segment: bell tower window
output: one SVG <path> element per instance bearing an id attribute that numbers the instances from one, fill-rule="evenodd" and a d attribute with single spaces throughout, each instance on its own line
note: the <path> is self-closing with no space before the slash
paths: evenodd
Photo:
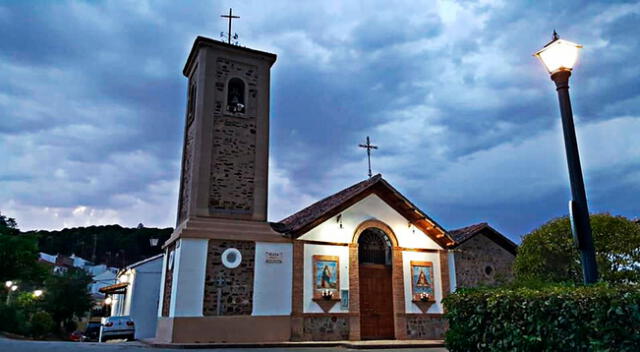
<path id="1" fill-rule="evenodd" d="M 227 111 L 234 113 L 244 113 L 246 105 L 245 102 L 245 84 L 241 79 L 237 78 L 233 78 L 228 82 L 227 91 Z"/>

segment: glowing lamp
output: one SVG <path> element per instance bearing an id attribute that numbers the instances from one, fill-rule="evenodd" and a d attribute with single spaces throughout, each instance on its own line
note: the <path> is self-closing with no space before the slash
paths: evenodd
<path id="1" fill-rule="evenodd" d="M 112 299 L 111 297 L 107 297 L 104 302 L 106 306 L 107 305 L 111 305 L 112 303 Z"/>
<path id="2" fill-rule="evenodd" d="M 547 44 L 540 50 L 534 54 L 544 65 L 547 70 L 550 74 L 560 71 L 571 71 L 577 61 L 579 49 L 583 46 L 566 40 L 560 39 L 556 32 L 554 32 L 552 41 Z"/>
<path id="3" fill-rule="evenodd" d="M 43 293 L 43 291 L 41 290 L 34 290 L 33 295 L 35 297 L 40 297 Z"/>
<path id="4" fill-rule="evenodd" d="M 6 280 L 5 285 L 7 288 L 11 288 L 13 286 L 13 282 L 11 281 L 7 281 Z"/>
<path id="5" fill-rule="evenodd" d="M 16 285 L 14 285 L 10 287 L 11 291 L 16 291 L 18 288 L 18 286 Z"/>

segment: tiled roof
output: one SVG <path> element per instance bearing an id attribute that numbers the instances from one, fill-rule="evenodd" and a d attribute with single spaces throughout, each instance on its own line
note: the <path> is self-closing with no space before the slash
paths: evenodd
<path id="1" fill-rule="evenodd" d="M 449 233 L 456 243 L 461 243 L 467 240 L 475 235 L 480 231 L 489 226 L 485 221 L 481 223 L 475 224 L 465 227 L 449 231 Z"/>
<path id="2" fill-rule="evenodd" d="M 347 200 L 365 190 L 378 182 L 383 178 L 378 174 L 374 176 L 327 197 L 293 214 L 277 223 L 272 223 L 272 227 L 277 231 L 282 233 L 287 232 L 296 231 L 324 215 L 331 210 L 341 205 Z"/>
<path id="3" fill-rule="evenodd" d="M 476 235 L 484 232 L 488 238 L 492 240 L 502 247 L 515 255 L 518 247 L 514 242 L 493 228 L 485 222 L 480 223 L 457 229 L 448 231 L 448 233 L 456 243 L 451 247 L 455 248 Z"/>

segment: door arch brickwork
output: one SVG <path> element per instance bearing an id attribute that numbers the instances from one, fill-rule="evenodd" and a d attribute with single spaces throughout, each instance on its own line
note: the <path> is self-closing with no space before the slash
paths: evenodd
<path id="1" fill-rule="evenodd" d="M 369 228 L 376 228 L 383 231 L 387 236 L 392 244 L 391 253 L 391 270 L 394 329 L 394 335 L 395 339 L 407 339 L 404 291 L 402 250 L 398 245 L 397 237 L 391 228 L 385 223 L 374 219 L 363 221 L 359 226 L 357 226 L 349 246 L 349 292 L 350 340 L 361 340 L 360 305 L 360 284 L 359 275 L 358 240 L 363 231 Z"/>

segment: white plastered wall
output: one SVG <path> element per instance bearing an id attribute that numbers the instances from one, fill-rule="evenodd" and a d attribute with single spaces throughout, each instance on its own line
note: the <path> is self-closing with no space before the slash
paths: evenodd
<path id="1" fill-rule="evenodd" d="M 184 238 L 179 240 L 179 246 L 176 250 L 174 261 L 172 290 L 169 317 L 203 316 L 203 308 L 207 253 L 208 247 L 208 239 L 200 239 Z"/>
<path id="2" fill-rule="evenodd" d="M 367 220 L 377 220 L 385 223 L 392 229 L 397 238 L 399 247 L 427 249 L 443 249 L 436 243 L 430 237 L 414 226 L 409 226 L 408 220 L 385 202 L 375 194 L 371 194 L 345 210 L 341 213 L 342 229 L 336 217 L 333 217 L 304 234 L 298 239 L 307 240 L 340 243 L 351 243 L 355 231 L 358 225 Z"/>
<path id="3" fill-rule="evenodd" d="M 412 289 L 411 268 L 410 261 L 425 261 L 432 262 L 435 286 L 434 293 L 436 302 L 428 309 L 427 313 L 443 313 L 443 310 L 441 301 L 443 296 L 442 293 L 442 287 L 441 272 L 439 256 L 444 254 L 438 253 L 433 253 L 409 251 L 403 251 L 403 268 L 405 305 L 406 313 L 422 313 L 419 307 L 412 302 Z"/>
<path id="4" fill-rule="evenodd" d="M 158 298 L 158 305 L 157 316 L 160 317 L 162 316 L 163 302 L 165 283 L 167 264 L 168 253 L 168 249 L 165 249 L 162 261 L 162 269 L 160 282 L 160 286 Z"/>
<path id="5" fill-rule="evenodd" d="M 252 315 L 287 315 L 291 314 L 292 295 L 292 244 L 288 243 L 275 243 L 257 242 L 255 252 L 255 262 L 253 300 L 253 310 Z M 267 263 L 268 253 L 278 253 L 282 263 Z"/>
<path id="6" fill-rule="evenodd" d="M 318 255 L 339 256 L 340 273 L 339 271 L 340 290 L 349 290 L 349 250 L 348 246 L 319 245 L 311 244 L 304 244 L 304 251 L 303 295 L 303 313 L 323 313 L 322 308 L 312 300 L 313 296 L 313 269 L 312 256 Z M 332 313 L 348 312 L 348 309 L 341 309 L 341 305 L 339 301 L 328 311 Z"/>

